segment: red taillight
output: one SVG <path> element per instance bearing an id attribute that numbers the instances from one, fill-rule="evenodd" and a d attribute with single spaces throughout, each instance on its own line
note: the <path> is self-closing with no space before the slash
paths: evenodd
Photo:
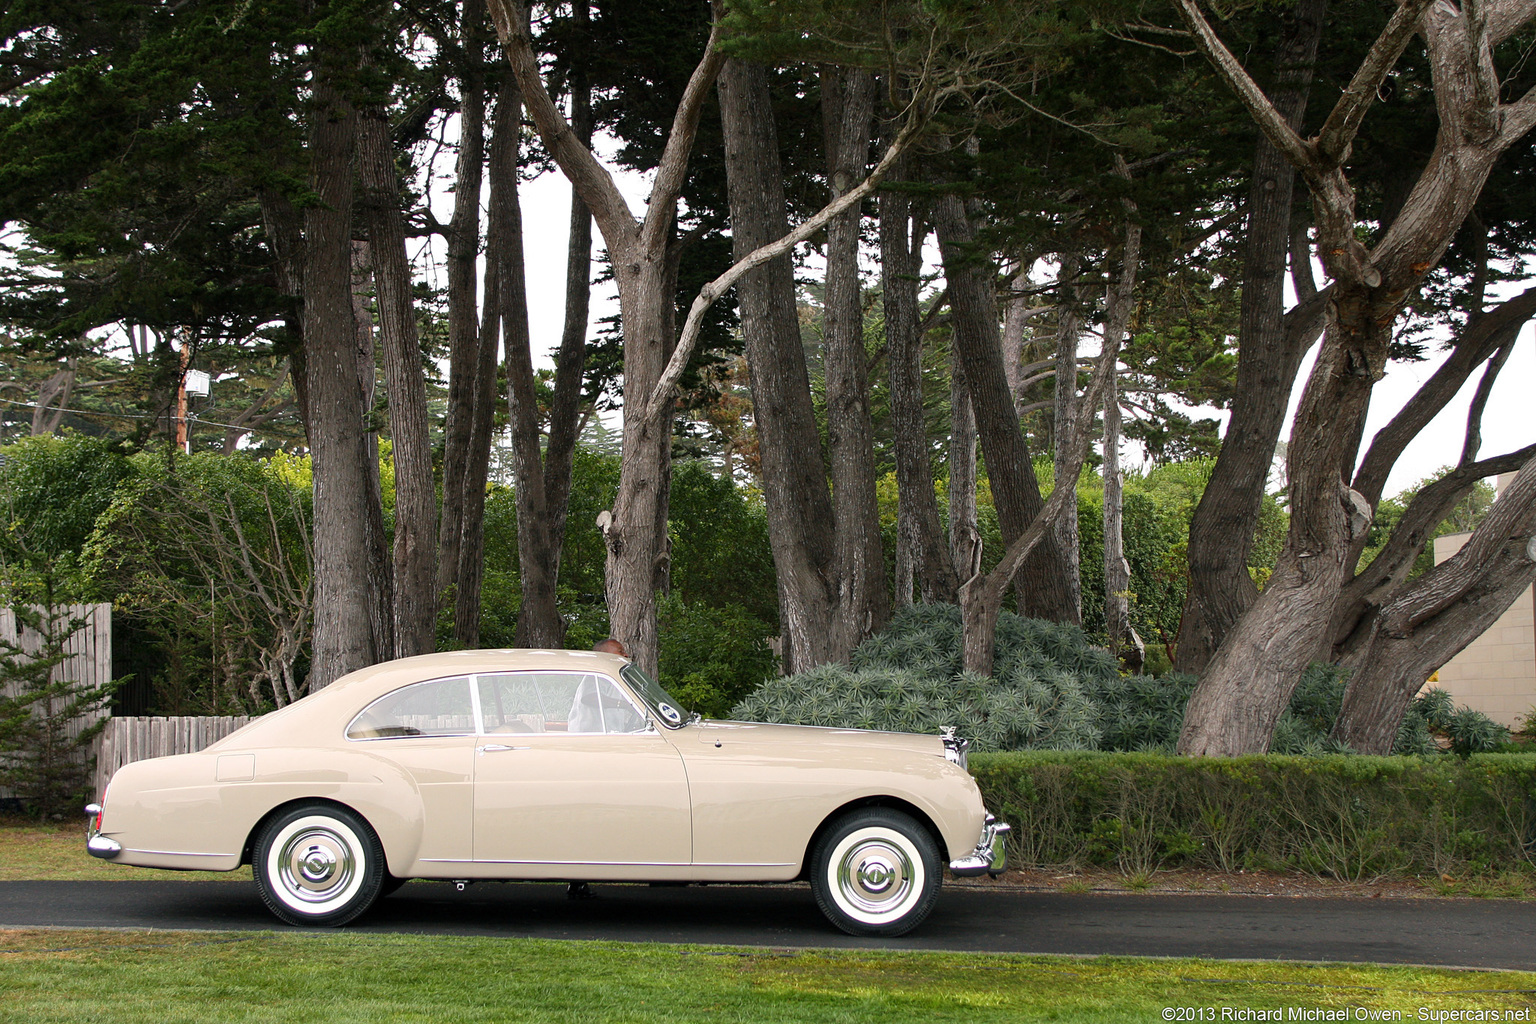
<path id="1" fill-rule="evenodd" d="M 102 820 L 104 809 L 98 811 L 93 820 L 92 825 L 93 831 L 98 832 L 101 830 Z"/>

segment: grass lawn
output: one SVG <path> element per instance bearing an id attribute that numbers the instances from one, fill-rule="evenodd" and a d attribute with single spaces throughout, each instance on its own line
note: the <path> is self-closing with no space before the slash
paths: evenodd
<path id="1" fill-rule="evenodd" d="M 0 931 L 0 1019 L 17 1024 L 101 1020 L 119 1024 L 218 1021 L 605 1022 L 826 1022 L 1127 1021 L 1255 1019 L 1254 1011 L 1277 1010 L 1288 1020 L 1290 1008 L 1348 1010 L 1347 1019 L 1457 1019 L 1419 1011 L 1488 1010 L 1528 1021 L 1536 993 L 1536 974 L 1377 967 L 894 952 L 786 951 L 665 945 L 358 934 Z M 1169 1017 L 1164 1008 L 1185 1008 L 1189 1015 Z"/>
<path id="2" fill-rule="evenodd" d="M 86 820 L 82 813 L 78 821 L 40 823 L 34 820 L 15 818 L 0 818 L 0 881 L 51 880 L 164 880 L 172 878 L 251 880 L 249 866 L 233 872 L 175 872 L 115 865 L 89 855 L 85 850 Z"/>

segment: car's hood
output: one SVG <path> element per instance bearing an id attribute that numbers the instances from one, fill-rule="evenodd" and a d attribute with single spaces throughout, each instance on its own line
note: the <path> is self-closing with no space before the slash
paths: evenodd
<path id="1" fill-rule="evenodd" d="M 735 745 L 745 745 L 757 748 L 781 748 L 786 751 L 796 748 L 820 749 L 904 751 L 923 755 L 944 756 L 944 744 L 938 735 L 931 735 L 842 728 L 727 721 L 706 720 L 693 727 L 702 742 L 712 742 L 717 739 Z"/>

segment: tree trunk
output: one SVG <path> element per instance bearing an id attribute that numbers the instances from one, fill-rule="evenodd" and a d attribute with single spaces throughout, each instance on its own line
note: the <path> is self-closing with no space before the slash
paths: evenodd
<path id="1" fill-rule="evenodd" d="M 1107 376 L 1104 404 L 1104 556 L 1106 629 L 1111 648 L 1127 671 L 1140 672 L 1145 656 L 1144 644 L 1131 625 L 1129 614 L 1130 569 L 1123 550 L 1123 484 L 1120 467 L 1121 415 L 1117 382 L 1118 374 L 1116 369 Z M 1121 346 L 1128 333 L 1139 266 L 1141 227 L 1134 219 L 1136 208 L 1127 200 L 1127 221 L 1119 271 L 1112 280 L 1106 296 L 1105 339 Z M 1128 178 L 1129 173 L 1122 158 L 1116 157 L 1117 170 Z"/>
<path id="2" fill-rule="evenodd" d="M 971 397 L 978 435 L 992 486 L 1004 543 L 1011 545 L 1027 528 L 1043 506 L 1030 455 L 1008 387 L 1003 365 L 990 259 L 975 251 L 973 230 L 960 199 L 948 195 L 936 203 L 934 221 L 941 245 L 954 323 L 954 341 Z M 1028 616 L 1070 623 L 1077 620 L 1065 580 L 1067 563 L 1052 537 L 1048 537 L 1035 546 L 1020 571 L 1021 612 Z"/>
<path id="3" fill-rule="evenodd" d="M 522 282 L 520 211 L 516 208 L 521 106 L 516 82 L 509 79 L 502 82 L 497 100 L 488 166 L 489 192 L 484 299 L 479 336 L 478 362 L 473 372 L 475 387 L 463 486 L 463 514 L 454 605 L 454 641 L 464 647 L 478 647 L 484 572 L 484 509 L 489 457 L 497 403 L 497 360 L 501 336 L 512 337 L 508 304 L 513 281 Z"/>
<path id="4" fill-rule="evenodd" d="M 359 118 L 358 164 L 360 169 L 361 205 L 366 217 L 378 309 L 395 470 L 395 530 L 393 546 L 393 653 L 396 658 L 428 653 L 435 649 L 437 511 L 425 389 L 393 149 L 383 108 L 370 107 Z"/>
<path id="5" fill-rule="evenodd" d="M 66 365 L 43 382 L 40 386 L 31 426 L 31 436 L 51 434 L 56 431 L 69 404 L 77 377 L 77 358 L 72 356 L 66 360 Z"/>
<path id="6" fill-rule="evenodd" d="M 449 356 L 448 402 L 443 431 L 443 496 L 438 538 L 437 597 L 444 607 L 452 604 L 457 590 L 464 517 L 465 488 L 476 397 L 481 389 L 476 372 L 480 364 L 480 318 L 477 312 L 476 265 L 480 250 L 480 205 L 483 179 L 486 90 L 481 61 L 485 12 L 483 0 L 466 0 L 459 17 L 465 64 L 460 75 L 460 137 L 455 179 L 454 207 L 446 237 Z"/>
<path id="7" fill-rule="evenodd" d="M 904 605 L 911 603 L 914 577 L 923 602 L 953 603 L 958 593 L 954 561 L 946 548 L 934 488 L 929 440 L 925 422 L 922 383 L 922 339 L 917 308 L 923 227 L 913 215 L 911 199 L 903 191 L 883 191 L 879 199 L 882 286 L 898 490 L 898 520 L 899 552 L 905 553 L 908 574 L 905 584 L 897 583 L 897 600 Z"/>
<path id="8" fill-rule="evenodd" d="M 1058 315 L 1054 374 L 1053 467 L 1056 486 L 1076 487 L 1077 479 L 1067 480 L 1063 475 L 1072 459 L 1071 447 L 1079 413 L 1079 399 L 1077 389 L 1078 350 L 1082 331 L 1082 322 L 1079 312 L 1079 289 L 1074 282 L 1082 267 L 1077 252 L 1062 253 L 1057 303 Z M 1081 578 L 1079 529 L 1076 500 L 1066 503 L 1053 528 L 1055 542 L 1064 562 L 1063 582 L 1074 622 L 1081 622 Z M 1093 410 L 1085 410 L 1090 419 L 1094 414 Z"/>
<path id="9" fill-rule="evenodd" d="M 1536 101 L 1499 106 L 1491 58 L 1494 46 L 1530 19 L 1531 10 L 1505 10 L 1498 19 L 1426 2 L 1406 3 L 1395 12 L 1364 65 L 1316 137 L 1302 141 L 1255 88 L 1186 0 L 1179 6 L 1202 48 L 1240 93 L 1266 134 L 1308 178 L 1322 259 L 1334 283 L 1324 341 L 1291 430 L 1291 521 L 1286 545 L 1266 589 L 1227 636 L 1191 698 L 1179 747 L 1185 753 L 1227 755 L 1264 750 L 1302 670 L 1327 636 L 1333 609 L 1350 568 L 1354 543 L 1371 520 L 1370 502 L 1345 484 L 1353 467 L 1372 386 L 1384 372 L 1392 324 L 1429 269 L 1435 266 L 1478 197 L 1496 157 L 1536 121 Z M 1358 238 L 1354 191 L 1342 169 L 1365 108 L 1415 31 L 1427 39 L 1440 127 L 1434 151 L 1400 210 L 1373 250 L 1366 250 Z"/>
<path id="10" fill-rule="evenodd" d="M 1536 457 L 1531 457 L 1457 555 L 1425 574 L 1387 604 L 1372 624 L 1370 641 L 1347 688 L 1331 737 L 1364 754 L 1390 754 L 1405 711 L 1426 678 L 1485 631 L 1536 579 Z"/>
<path id="11" fill-rule="evenodd" d="M 951 425 L 948 458 L 949 551 L 952 564 L 956 567 L 956 596 L 958 601 L 960 586 L 980 572 L 981 548 L 977 517 L 977 435 L 974 413 L 961 359 L 957 352 L 952 354 L 951 377 Z"/>
<path id="12" fill-rule="evenodd" d="M 369 564 L 367 579 L 370 620 L 377 656 L 381 661 L 393 655 L 393 572 L 383 515 L 378 442 L 375 420 L 377 363 L 372 304 L 372 257 L 368 241 L 354 241 L 352 245 L 352 282 L 355 349 L 353 354 L 361 405 L 366 418 L 363 473 L 366 490 L 365 501 L 356 512 L 363 518 Z"/>
<path id="13" fill-rule="evenodd" d="M 1022 258 L 1018 269 L 1010 280 L 1014 293 L 1005 304 L 1001 338 L 1003 351 L 1005 373 L 1010 393 L 1014 398 L 1016 409 L 1021 411 L 1023 406 L 1022 357 L 1025 344 L 1025 335 L 1030 319 L 1038 313 L 1037 309 L 1031 307 L 1029 296 L 1023 292 L 1030 284 L 1028 270 L 1031 259 Z"/>
<path id="14" fill-rule="evenodd" d="M 624 317 L 624 388 L 626 407 L 623 430 L 623 454 L 617 495 L 603 530 L 607 554 L 606 589 L 611 634 L 624 644 L 634 662 L 652 677 L 657 673 L 656 582 L 669 557 L 664 526 L 669 495 L 671 401 L 661 416 L 639 415 L 638 408 L 654 390 L 665 366 L 675 334 L 675 305 L 669 283 L 673 278 L 664 253 L 648 252 L 615 259 L 615 269 Z"/>
<path id="15" fill-rule="evenodd" d="M 831 468 L 838 588 L 838 612 L 831 624 L 840 661 L 864 639 L 885 626 L 891 611 L 881 540 L 873 454 L 873 432 L 868 405 L 869 385 L 863 331 L 863 305 L 858 256 L 861 211 L 857 205 L 828 222 L 824 314 L 828 439 Z M 840 72 L 825 68 L 821 74 L 822 110 L 829 179 L 834 200 L 862 181 L 868 160 L 875 95 L 874 75 L 867 71 Z"/>
<path id="16" fill-rule="evenodd" d="M 505 218 L 499 234 L 499 262 L 503 270 L 500 285 L 505 348 L 505 369 L 514 470 L 521 599 L 515 638 L 518 647 L 559 648 L 564 631 L 556 605 L 554 566 L 556 562 L 547 510 L 539 414 L 528 324 L 521 215 L 516 186 L 518 171 L 515 145 L 511 145 L 509 160 L 497 157 L 496 176 L 504 191 L 498 201 L 498 216 Z M 505 112 L 498 108 L 498 144 L 501 124 L 516 125 L 518 104 L 515 98 Z"/>
<path id="17" fill-rule="evenodd" d="M 1189 581 L 1177 649 L 1177 668 L 1186 672 L 1202 672 L 1226 634 L 1258 594 L 1247 567 L 1277 440 L 1282 430 L 1294 379 L 1312 335 L 1288 329 L 1283 315 L 1286 260 L 1289 245 L 1296 169 L 1268 139 L 1261 136 L 1256 148 L 1250 186 L 1239 319 L 1237 382 L 1227 431 L 1210 478 L 1191 522 L 1188 551 Z M 1275 60 L 1276 82 L 1272 101 L 1288 123 L 1299 127 L 1305 115 L 1326 9 L 1326 0 L 1302 0 L 1287 15 Z"/>
<path id="18" fill-rule="evenodd" d="M 660 386 L 676 341 L 673 285 L 676 281 L 673 245 L 677 209 L 704 101 L 724 60 L 716 26 L 680 100 L 656 174 L 645 216 L 638 223 L 610 174 L 575 135 L 545 88 L 528 31 L 528 6 L 519 0 L 491 0 L 489 7 L 505 52 L 544 145 L 591 209 L 607 244 L 619 291 L 624 349 L 624 450 L 617 498 L 602 522 L 608 558 L 606 586 L 612 634 L 626 645 L 638 667 L 654 675 L 657 665 L 655 586 L 667 573 L 666 514 L 670 473 L 670 426 L 674 408 L 672 385 Z"/>
<path id="19" fill-rule="evenodd" d="M 549 520 L 551 563 L 546 573 L 557 581 L 572 483 L 573 461 L 582 422 L 582 387 L 589 316 L 591 277 L 592 216 L 584 201 L 573 188 L 568 240 L 565 317 L 558 356 L 544 469 L 546 514 Z M 590 147 L 592 132 L 591 92 L 582 55 L 574 57 L 568 83 L 571 96 L 571 128 L 578 141 Z M 571 5 L 578 33 L 584 32 L 589 20 L 589 3 L 578 0 Z M 558 620 L 563 640 L 564 621 Z"/>
<path id="20" fill-rule="evenodd" d="M 367 500 L 365 415 L 357 372 L 351 281 L 352 168 L 356 114 L 330 82 L 323 61 L 317 62 L 309 124 L 310 184 L 317 201 L 304 211 L 304 367 L 314 479 L 314 560 L 315 598 L 313 656 L 308 685 L 312 691 L 377 660 L 368 599 L 370 563 L 363 509 Z"/>
<path id="21" fill-rule="evenodd" d="M 792 263 L 787 255 L 748 272 L 736 286 L 760 449 L 762 480 L 779 593 L 783 670 L 791 674 L 837 658 L 831 643 L 832 600 L 826 584 L 833 560 L 832 515 L 796 309 Z M 739 260 L 761 245 L 781 236 L 787 227 L 779 150 L 766 71 L 760 66 L 731 59 L 716 83 L 721 105 L 734 258 Z"/>

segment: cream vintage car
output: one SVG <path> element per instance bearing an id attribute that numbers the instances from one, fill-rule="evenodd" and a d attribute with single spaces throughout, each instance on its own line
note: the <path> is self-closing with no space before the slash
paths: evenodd
<path id="1" fill-rule="evenodd" d="M 919 925 L 936 900 L 944 867 L 962 877 L 1002 872 L 1006 826 L 990 817 L 965 766 L 965 741 L 935 736 L 701 720 L 680 714 L 677 702 L 631 663 L 613 655 L 574 651 L 501 650 L 443 653 L 399 660 L 360 670 L 196 753 L 129 763 L 115 773 L 100 807 L 92 805 L 88 852 L 116 863 L 172 869 L 231 870 L 250 862 L 263 900 L 279 919 L 298 925 L 339 925 L 352 920 L 407 879 L 582 880 L 628 882 L 779 882 L 808 878 L 819 907 L 838 928 L 854 934 L 900 935 Z"/>

